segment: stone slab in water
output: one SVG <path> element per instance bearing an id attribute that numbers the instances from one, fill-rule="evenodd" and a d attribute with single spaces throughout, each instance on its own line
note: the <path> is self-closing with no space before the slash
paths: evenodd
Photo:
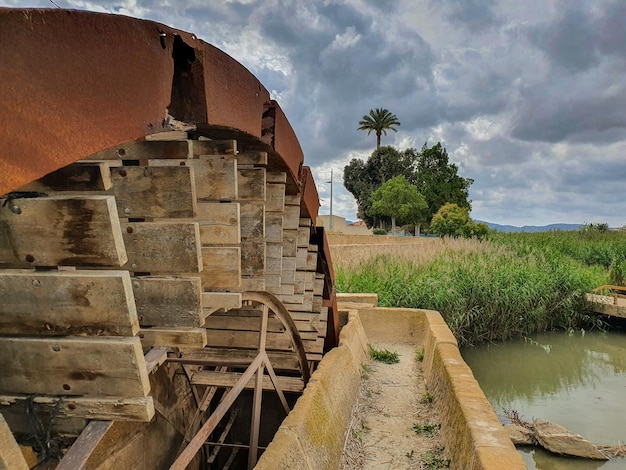
<path id="1" fill-rule="evenodd" d="M 554 453 L 590 459 L 603 460 L 609 460 L 596 446 L 579 435 L 571 432 L 559 425 L 546 421 L 538 420 L 533 422 L 536 438 L 540 445 L 546 449 Z"/>

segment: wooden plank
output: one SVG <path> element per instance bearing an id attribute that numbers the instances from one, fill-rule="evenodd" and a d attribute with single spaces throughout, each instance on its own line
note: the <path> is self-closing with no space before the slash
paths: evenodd
<path id="1" fill-rule="evenodd" d="M 308 252 L 308 248 L 304 248 L 300 247 L 297 249 L 296 264 L 296 269 L 299 270 L 306 270 L 307 268 Z"/>
<path id="2" fill-rule="evenodd" d="M 218 155 L 230 155 L 234 156 L 237 155 L 237 141 L 230 139 L 228 140 L 196 140 L 190 141 L 193 156 Z"/>
<path id="3" fill-rule="evenodd" d="M 310 229 L 306 227 L 298 227 L 297 232 L 297 247 L 300 248 L 308 248 L 309 244 L 310 236 Z"/>
<path id="4" fill-rule="evenodd" d="M 268 156 L 267 152 L 259 151 L 246 151 L 244 152 L 240 152 L 234 157 L 237 159 L 238 165 L 255 165 L 264 166 L 268 164 Z"/>
<path id="5" fill-rule="evenodd" d="M 109 162 L 100 161 L 102 162 L 77 162 L 52 172 L 33 182 L 21 188 L 20 191 L 56 192 L 63 191 L 108 191 L 112 186 L 110 175 L 110 166 Z"/>
<path id="6" fill-rule="evenodd" d="M 25 459 L 9 427 L 1 414 L 0 415 L 0 470 L 27 470 L 30 468 Z"/>
<path id="7" fill-rule="evenodd" d="M 197 208 L 197 216 L 195 219 L 199 224 L 201 241 L 203 245 L 222 244 L 237 244 L 241 242 L 240 223 L 240 207 L 239 203 L 221 203 L 199 202 Z"/>
<path id="8" fill-rule="evenodd" d="M 211 346 L 201 349 L 193 349 L 181 348 L 182 355 L 182 359 L 169 358 L 168 361 L 173 362 L 186 362 L 190 364 L 196 364 L 210 366 L 247 367 L 257 355 L 256 349 L 248 349 L 216 348 Z M 293 352 L 287 351 L 268 351 L 267 353 L 273 367 L 278 371 L 298 371 L 299 364 L 296 356 Z"/>
<path id="9" fill-rule="evenodd" d="M 274 274 L 279 276 L 282 272 L 282 244 L 272 243 L 266 243 L 266 274 Z"/>
<path id="10" fill-rule="evenodd" d="M 0 334 L 45 335 L 88 335 L 133 336 L 140 330 L 129 273 L 125 271 L 43 271 L 21 270 L 0 270 Z"/>
<path id="11" fill-rule="evenodd" d="M 200 276 L 202 280 L 203 290 L 218 289 L 237 289 L 241 284 L 241 247 L 202 247 L 202 254 L 203 270 Z"/>
<path id="12" fill-rule="evenodd" d="M 157 159 L 183 159 L 188 157 L 189 150 L 187 141 L 163 141 L 154 140 L 150 141 L 135 141 L 122 144 L 92 155 L 85 160 L 134 160 Z"/>
<path id="13" fill-rule="evenodd" d="M 265 238 L 265 210 L 263 202 L 242 202 L 240 205 L 241 238 L 241 240 L 252 239 Z"/>
<path id="14" fill-rule="evenodd" d="M 281 282 L 281 278 L 280 274 L 268 274 L 266 273 L 264 277 L 266 290 L 272 293 L 274 293 L 275 290 L 280 289 Z"/>
<path id="15" fill-rule="evenodd" d="M 144 357 L 146 362 L 146 368 L 149 374 L 155 372 L 161 364 L 162 365 L 167 359 L 167 355 L 170 350 L 170 347 L 154 347 L 147 352 Z"/>
<path id="16" fill-rule="evenodd" d="M 300 213 L 300 209 L 299 205 L 297 206 L 293 206 L 285 205 L 283 217 L 283 228 L 286 230 L 297 230 L 299 227 Z"/>
<path id="17" fill-rule="evenodd" d="M 202 292 L 202 306 L 205 308 L 222 308 L 224 309 L 241 308 L 242 304 L 242 298 L 241 293 L 233 293 L 211 292 Z"/>
<path id="18" fill-rule="evenodd" d="M 100 397 L 145 397 L 151 389 L 139 338 L 79 337 L 56 338 L 0 337 L 0 357 L 5 358 L 0 386 L 0 394 L 4 395 L 25 394 Z"/>
<path id="19" fill-rule="evenodd" d="M 285 184 L 269 184 L 269 180 L 266 189 L 266 211 L 273 212 L 283 212 L 284 208 Z"/>
<path id="20" fill-rule="evenodd" d="M 155 140 L 176 141 L 188 141 L 188 135 L 187 131 L 177 130 L 173 130 L 171 131 L 166 131 L 152 134 L 145 136 L 145 140 L 151 141 Z"/>
<path id="21" fill-rule="evenodd" d="M 315 271 L 317 270 L 318 260 L 318 253 L 315 251 L 308 251 L 307 253 L 306 266 L 306 270 L 309 271 Z"/>
<path id="22" fill-rule="evenodd" d="M 242 374 L 233 372 L 199 371 L 193 374 L 191 378 L 192 385 L 213 386 L 223 388 L 232 388 L 240 378 Z M 291 377 L 277 376 L 279 387 L 285 392 L 302 392 L 304 388 L 303 380 L 299 377 Z M 262 384 L 263 390 L 268 391 L 274 391 L 275 389 L 269 376 L 264 374 Z M 244 386 L 245 389 L 255 389 L 255 380 L 253 376 Z"/>
<path id="23" fill-rule="evenodd" d="M 295 206 L 299 207 L 300 205 L 300 201 L 301 199 L 299 195 L 290 195 L 286 194 L 285 197 L 285 205 Z"/>
<path id="24" fill-rule="evenodd" d="M 76 266 L 121 266 L 126 262 L 127 257 L 121 232 L 118 214 L 114 196 L 96 195 L 94 196 L 57 196 L 26 199 L 15 199 L 4 207 L 0 207 L 0 264 L 26 266 L 26 267 L 67 265 Z"/>
<path id="25" fill-rule="evenodd" d="M 238 199 L 238 178 L 236 161 L 230 160 L 215 156 L 202 156 L 197 159 L 191 160 L 188 162 L 194 169 L 195 180 L 196 184 L 196 194 L 199 199 L 218 201 L 230 201 Z"/>
<path id="26" fill-rule="evenodd" d="M 69 396 L 64 396 L 56 413 L 59 418 L 80 418 L 98 420 L 109 420 L 149 422 L 154 415 L 154 405 L 152 396 L 134 398 L 114 397 L 99 397 L 89 398 Z M 49 414 L 53 413 L 60 398 L 56 397 L 39 396 L 31 398 L 36 410 Z M 1 395 L 0 400 L 0 405 L 6 406 L 16 404 L 23 404 L 29 397 L 25 395 Z"/>
<path id="27" fill-rule="evenodd" d="M 195 217 L 196 209 L 196 196 L 193 169 L 187 166 L 126 166 L 111 169 L 111 177 L 113 184 L 113 192 L 116 198 L 118 213 L 123 217 L 146 218 L 144 217 L 169 218 Z"/>
<path id="28" fill-rule="evenodd" d="M 205 328 L 213 330 L 257 331 L 258 333 L 260 325 L 260 316 L 237 316 L 235 313 L 227 315 L 220 315 L 214 314 L 207 317 L 205 325 Z M 273 318 L 268 318 L 268 331 L 273 332 L 281 332 L 285 331 L 285 327 L 279 319 Z"/>
<path id="29" fill-rule="evenodd" d="M 265 168 L 249 168 L 245 169 L 238 169 L 238 199 L 248 201 L 265 201 L 266 197 L 266 172 Z"/>
<path id="30" fill-rule="evenodd" d="M 132 271 L 157 273 L 178 272 L 188 273 L 202 271 L 202 260 L 199 227 L 198 222 L 125 222 L 121 224 L 128 257 L 127 268 Z"/>
<path id="31" fill-rule="evenodd" d="M 295 291 L 294 290 L 294 285 L 292 284 L 283 284 L 281 278 L 281 282 L 280 286 L 266 289 L 275 295 L 294 295 Z"/>
<path id="32" fill-rule="evenodd" d="M 207 330 L 207 345 L 213 347 L 233 348 L 254 349 L 258 348 L 259 342 L 259 333 L 250 331 Z M 271 350 L 291 351 L 293 347 L 291 340 L 286 334 L 268 332 L 267 339 L 266 349 Z"/>
<path id="33" fill-rule="evenodd" d="M 266 179 L 267 183 L 286 184 L 286 173 L 284 172 L 280 172 L 268 171 L 266 174 Z M 283 199 L 284 201 L 284 196 Z"/>
<path id="34" fill-rule="evenodd" d="M 258 278 L 247 278 L 243 277 L 241 281 L 241 292 L 252 291 L 265 291 L 266 289 L 265 281 L 264 277 Z"/>
<path id="35" fill-rule="evenodd" d="M 266 241 L 271 242 L 282 243 L 283 237 L 283 214 L 280 212 L 265 212 L 265 235 Z"/>
<path id="36" fill-rule="evenodd" d="M 282 235 L 283 241 L 283 255 L 286 256 L 295 258 L 297 253 L 297 244 L 298 230 L 284 230 Z"/>
<path id="37" fill-rule="evenodd" d="M 142 327 L 150 326 L 157 327 L 197 327 L 203 324 L 202 304 L 202 286 L 201 281 L 198 277 L 160 276 L 143 276 L 131 278 L 139 322 Z"/>
<path id="38" fill-rule="evenodd" d="M 266 243 L 262 240 L 245 240 L 241 242 L 241 256 L 242 276 L 262 277 L 265 273 L 266 259 Z"/>
<path id="39" fill-rule="evenodd" d="M 297 262 L 297 258 L 287 257 L 283 256 L 282 260 L 282 264 L 281 283 L 286 284 L 295 284 L 295 278 Z"/>
<path id="40" fill-rule="evenodd" d="M 297 271 L 295 274 L 294 287 L 295 285 L 294 292 L 296 294 L 304 294 L 306 287 L 305 275 L 308 274 L 303 271 Z"/>
<path id="41" fill-rule="evenodd" d="M 182 346 L 202 348 L 207 344 L 206 331 L 204 328 L 181 328 L 142 328 L 139 333 L 142 345 L 145 348 L 165 346 L 172 347 L 178 347 Z"/>
<path id="42" fill-rule="evenodd" d="M 108 433 L 114 426 L 112 421 L 102 420 L 94 420 L 89 423 L 64 456 L 60 463 L 56 468 L 58 470 L 66 470 L 85 469 L 88 461 L 95 450 L 100 444 Z"/>

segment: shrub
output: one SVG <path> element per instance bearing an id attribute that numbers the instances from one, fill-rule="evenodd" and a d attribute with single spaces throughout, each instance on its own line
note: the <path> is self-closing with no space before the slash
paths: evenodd
<path id="1" fill-rule="evenodd" d="M 374 228 L 372 231 L 373 235 L 385 235 L 387 234 L 386 230 L 379 228 Z"/>

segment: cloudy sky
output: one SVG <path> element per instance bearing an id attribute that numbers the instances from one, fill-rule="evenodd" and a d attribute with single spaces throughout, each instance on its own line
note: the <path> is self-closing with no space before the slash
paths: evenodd
<path id="1" fill-rule="evenodd" d="M 501 224 L 540 225 L 551 223 L 606 222 L 615 227 L 626 224 L 626 212 L 621 205 L 626 185 L 626 0 L 161 0 L 53 0 L 59 7 L 109 12 L 150 19 L 189 31 L 233 56 L 259 78 L 286 113 L 305 151 L 305 163 L 313 168 L 322 201 L 321 213 L 328 213 L 331 168 L 334 176 L 333 213 L 355 220 L 357 204 L 342 186 L 342 168 L 353 158 L 368 158 L 375 145 L 375 137 L 356 130 L 360 117 L 376 106 L 390 109 L 402 123 L 397 133 L 390 132 L 382 143 L 402 148 L 443 143 L 462 176 L 475 179 L 470 191 L 473 218 Z M 49 0 L 30 1 L 0 0 L 0 6 L 54 7 Z"/>

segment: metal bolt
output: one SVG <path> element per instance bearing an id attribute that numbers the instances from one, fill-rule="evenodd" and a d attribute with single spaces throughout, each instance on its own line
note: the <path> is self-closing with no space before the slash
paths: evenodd
<path id="1" fill-rule="evenodd" d="M 60 347 L 58 344 L 56 344 L 52 346 L 52 350 L 56 352 L 59 352 L 61 348 Z"/>
<path id="2" fill-rule="evenodd" d="M 126 229 L 127 233 L 132 234 L 134 230 L 133 227 L 128 226 Z"/>
<path id="3" fill-rule="evenodd" d="M 34 256 L 33 256 L 29 254 L 27 256 L 26 254 L 25 260 L 30 263 L 33 263 L 35 260 Z"/>
<path id="4" fill-rule="evenodd" d="M 137 264 L 136 263 L 132 263 L 131 266 L 132 269 L 136 269 L 137 268 Z"/>
<path id="5" fill-rule="evenodd" d="M 69 391 L 71 388 L 69 384 L 63 384 L 63 389 L 67 391 Z"/>
<path id="6" fill-rule="evenodd" d="M 129 214 L 131 213 L 131 209 L 129 208 L 125 208 L 124 211 L 125 214 Z"/>
<path id="7" fill-rule="evenodd" d="M 134 281 L 133 283 L 133 287 L 137 289 L 140 288 L 140 283 L 138 281 Z"/>
<path id="8" fill-rule="evenodd" d="M 20 207 L 18 206 L 12 206 L 11 208 L 11 212 L 18 215 L 21 214 L 22 211 Z"/>
<path id="9" fill-rule="evenodd" d="M 127 173 L 125 169 L 121 169 L 119 172 L 120 176 L 124 177 L 128 174 Z"/>
<path id="10" fill-rule="evenodd" d="M 33 287 L 37 288 L 41 286 L 41 281 L 36 279 L 32 281 L 32 283 Z"/>
<path id="11" fill-rule="evenodd" d="M 153 172 L 152 168 L 146 167 L 144 170 L 144 176 L 147 177 L 151 176 Z"/>

